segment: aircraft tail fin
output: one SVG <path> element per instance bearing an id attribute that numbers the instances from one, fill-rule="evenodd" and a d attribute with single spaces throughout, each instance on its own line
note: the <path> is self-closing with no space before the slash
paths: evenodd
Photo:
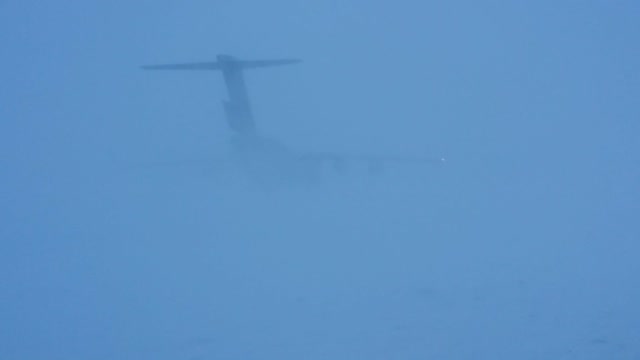
<path id="1" fill-rule="evenodd" d="M 143 69 L 150 70 L 221 70 L 228 91 L 229 99 L 223 102 L 224 109 L 229 127 L 235 132 L 245 134 L 252 134 L 256 132 L 248 95 L 245 84 L 243 74 L 244 70 L 249 69 L 279 66 L 298 63 L 302 60 L 294 59 L 256 60 L 240 60 L 232 56 L 226 55 L 218 55 L 216 61 L 154 65 L 141 66 Z"/>

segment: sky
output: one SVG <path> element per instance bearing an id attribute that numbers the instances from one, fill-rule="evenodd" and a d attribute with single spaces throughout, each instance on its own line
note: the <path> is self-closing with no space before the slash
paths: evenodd
<path id="1" fill-rule="evenodd" d="M 636 1 L 361 1 L 170 1 L 49 2 L 0 0 L 0 358 L 13 359 L 429 359 L 637 359 L 640 355 L 640 274 L 639 255 L 640 171 L 640 70 L 640 4 Z M 218 53 L 248 59 L 301 58 L 302 64 L 246 73 L 258 129 L 297 150 L 445 157 L 447 165 L 391 169 L 377 178 L 356 172 L 343 177 L 330 176 L 311 187 L 262 188 L 228 175 L 216 165 L 228 154 L 229 135 L 220 101 L 227 96 L 219 73 L 150 73 L 139 69 L 144 64 L 213 60 Z"/>

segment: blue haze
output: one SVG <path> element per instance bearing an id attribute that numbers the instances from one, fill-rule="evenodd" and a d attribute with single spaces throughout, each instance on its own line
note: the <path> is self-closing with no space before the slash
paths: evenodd
<path id="1" fill-rule="evenodd" d="M 294 1 L 66 1 L 0 0 L 0 359 L 636 359 L 640 357 L 640 191 L 640 25 L 638 1 Z M 226 95 L 219 73 L 150 73 L 139 70 L 142 64 L 208 60 L 223 52 L 248 59 L 302 57 L 302 64 L 246 74 L 259 128 L 297 149 L 446 156 L 447 166 L 404 170 L 373 178 L 355 175 L 309 188 L 262 189 L 221 177 L 212 165 L 227 152 L 228 135 L 220 102 Z"/>

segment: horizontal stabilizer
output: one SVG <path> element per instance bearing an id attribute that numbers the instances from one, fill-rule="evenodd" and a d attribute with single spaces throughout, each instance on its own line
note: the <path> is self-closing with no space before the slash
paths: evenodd
<path id="1" fill-rule="evenodd" d="M 217 61 L 205 62 L 184 63 L 170 64 L 152 65 L 142 66 L 143 69 L 150 70 L 205 70 L 246 69 L 260 68 L 293 64 L 301 62 L 301 60 L 297 59 L 258 60 L 239 60 L 233 57 L 225 55 L 218 55 Z"/>
<path id="2" fill-rule="evenodd" d="M 265 67 L 278 66 L 293 64 L 302 62 L 298 59 L 281 59 L 279 60 L 266 60 L 244 61 L 238 61 L 239 65 L 244 69 L 257 68 Z"/>
<path id="3" fill-rule="evenodd" d="M 218 62 L 200 62 L 196 63 L 188 63 L 174 64 L 152 65 L 142 66 L 143 69 L 150 70 L 219 70 L 220 66 Z"/>

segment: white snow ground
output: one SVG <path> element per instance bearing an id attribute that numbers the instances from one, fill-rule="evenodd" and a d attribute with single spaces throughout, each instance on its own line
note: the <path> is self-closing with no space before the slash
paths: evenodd
<path id="1" fill-rule="evenodd" d="M 634 359 L 640 356 L 638 344 L 640 288 L 638 284 L 634 241 L 622 232 L 603 239 L 597 225 L 581 222 L 563 212 L 564 201 L 544 199 L 532 189 L 504 188 L 500 178 L 469 180 L 472 171 L 451 167 L 407 175 L 389 174 L 377 178 L 351 177 L 308 188 L 263 189 L 230 183 L 217 183 L 213 173 L 192 167 L 89 172 L 71 179 L 54 171 L 27 179 L 6 197 L 13 211 L 6 212 L 2 233 L 1 358 L 8 359 L 516 359 Z M 21 197 L 38 198 L 27 207 L 21 207 Z"/>

